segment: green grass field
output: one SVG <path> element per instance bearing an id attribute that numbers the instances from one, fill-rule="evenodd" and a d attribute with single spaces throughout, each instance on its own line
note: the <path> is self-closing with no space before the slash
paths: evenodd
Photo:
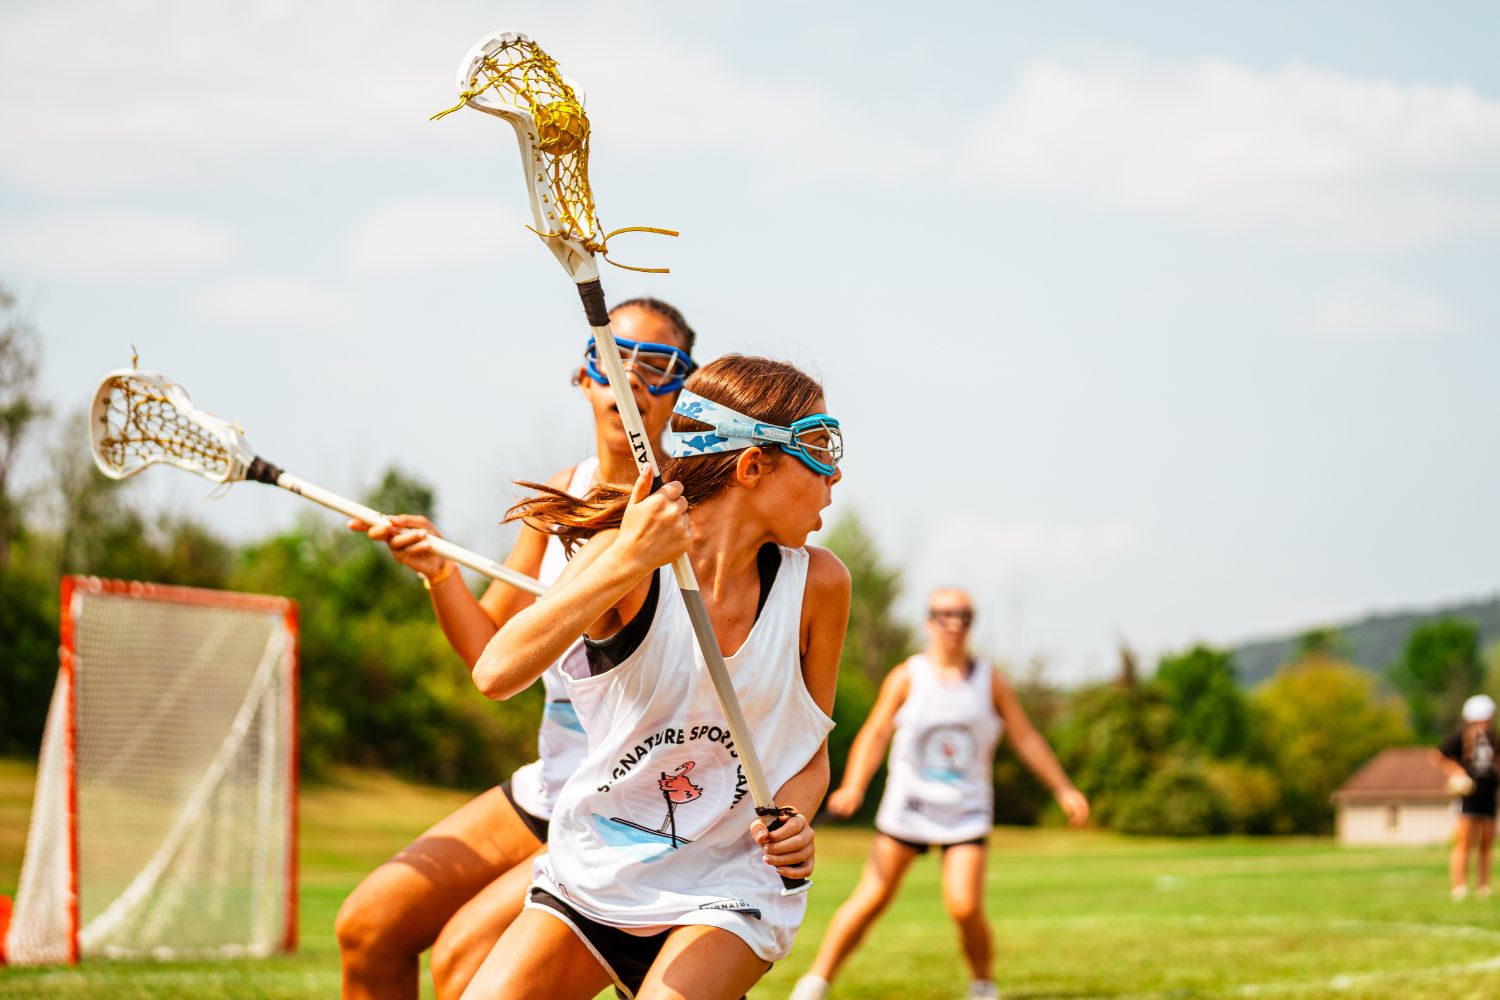
<path id="1" fill-rule="evenodd" d="M 1169 841 L 1129 838 L 1109 834 L 1002 829 L 994 837 L 987 898 L 997 933 L 1000 988 L 1006 998 L 1139 997 L 1216 997 L 1493 998 L 1500 995 L 1500 900 L 1454 904 L 1445 897 L 1442 849 L 1344 850 L 1323 839 Z M 90 963 L 78 969 L 0 970 L 0 997 L 330 997 L 338 991 L 338 962 L 331 928 L 339 902 L 365 872 L 465 797 L 460 793 L 419 788 L 379 775 L 349 773 L 338 784 L 306 789 L 303 805 L 302 947 L 294 957 L 252 962 L 192 963 Z M 849 965 L 834 994 L 840 997 L 946 998 L 963 996 L 964 978 L 955 936 L 938 896 L 936 859 L 918 862 L 904 892 Z M 870 836 L 867 830 L 833 828 L 820 835 L 820 863 L 809 915 L 792 958 L 774 968 L 752 996 L 760 1000 L 783 997 L 810 960 L 822 928 L 857 876 Z M 29 766 L 0 760 L 0 892 L 14 891 L 33 779 Z"/>

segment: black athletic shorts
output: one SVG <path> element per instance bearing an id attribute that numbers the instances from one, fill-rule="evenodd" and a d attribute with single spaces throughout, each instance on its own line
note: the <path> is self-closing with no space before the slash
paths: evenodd
<path id="1" fill-rule="evenodd" d="M 1461 812 L 1465 815 L 1494 820 L 1497 814 L 1497 791 L 1495 783 L 1493 779 L 1485 783 L 1476 782 L 1476 787 L 1474 793 L 1461 799 Z"/>
<path id="2" fill-rule="evenodd" d="M 912 850 L 920 855 L 924 855 L 933 847 L 939 847 L 943 853 L 954 847 L 974 845 L 981 846 L 987 846 L 987 835 L 960 842 L 945 844 L 934 844 L 915 842 L 881 832 L 880 835 Z"/>
<path id="3" fill-rule="evenodd" d="M 586 945 L 614 981 L 617 995 L 628 1000 L 634 997 L 665 943 L 669 930 L 646 936 L 635 935 L 619 928 L 601 924 L 581 914 L 567 903 L 543 889 L 534 886 L 530 890 L 530 899 L 533 904 L 546 908 L 570 927 Z"/>
<path id="4" fill-rule="evenodd" d="M 518 804 L 514 797 L 510 778 L 499 786 L 510 804 L 527 827 L 536 837 L 541 844 L 546 844 L 549 830 L 549 821 L 536 816 L 528 811 Z"/>

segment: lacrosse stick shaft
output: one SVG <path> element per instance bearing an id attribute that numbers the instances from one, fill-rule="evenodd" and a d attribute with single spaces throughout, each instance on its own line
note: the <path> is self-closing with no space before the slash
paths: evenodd
<path id="1" fill-rule="evenodd" d="M 705 606 L 689 556 L 685 553 L 671 564 L 722 712 L 735 739 L 736 748 L 757 813 L 768 819 L 768 827 L 775 830 L 781 823 L 755 744 L 753 734 L 745 718 Z M 578 287 L 603 367 L 638 467 L 651 469 L 655 488 L 661 485 L 659 467 L 630 385 L 611 326 L 600 281 L 596 278 L 579 283 Z M 810 880 L 782 877 L 784 895 L 805 891 L 811 884 Z"/>
<path id="2" fill-rule="evenodd" d="M 389 519 L 382 513 L 301 479 L 292 474 L 278 470 L 266 463 L 274 478 L 262 478 L 255 469 L 251 469 L 251 477 L 280 487 L 330 509 L 372 525 Z M 493 579 L 538 596 L 546 590 L 537 580 L 495 561 L 479 555 L 441 538 L 431 537 L 431 551 L 443 558 L 451 560 Z"/>

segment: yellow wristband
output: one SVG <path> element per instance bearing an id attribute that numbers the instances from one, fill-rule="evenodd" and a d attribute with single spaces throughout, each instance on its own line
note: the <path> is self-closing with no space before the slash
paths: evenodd
<path id="1" fill-rule="evenodd" d="M 456 562 L 446 561 L 438 573 L 431 577 L 422 574 L 423 586 L 430 592 L 438 585 L 457 572 Z"/>

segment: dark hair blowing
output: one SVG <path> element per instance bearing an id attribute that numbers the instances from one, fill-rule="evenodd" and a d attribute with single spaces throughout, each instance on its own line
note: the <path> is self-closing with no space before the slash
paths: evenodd
<path id="1" fill-rule="evenodd" d="M 758 357 L 730 354 L 719 358 L 696 371 L 686 382 L 684 388 L 760 421 L 785 426 L 813 412 L 824 391 L 816 380 L 789 363 Z M 507 512 L 506 521 L 521 519 L 534 528 L 560 537 L 567 551 L 595 533 L 620 526 L 631 490 L 616 484 L 598 484 L 581 499 L 540 483 L 517 483 L 539 493 L 516 504 Z M 687 502 L 694 505 L 718 496 L 732 485 L 740 451 L 660 460 L 662 480 L 682 482 Z M 670 426 L 675 431 L 709 430 L 709 424 L 673 413 Z M 768 445 L 763 451 L 773 464 L 786 457 L 778 447 Z"/>

